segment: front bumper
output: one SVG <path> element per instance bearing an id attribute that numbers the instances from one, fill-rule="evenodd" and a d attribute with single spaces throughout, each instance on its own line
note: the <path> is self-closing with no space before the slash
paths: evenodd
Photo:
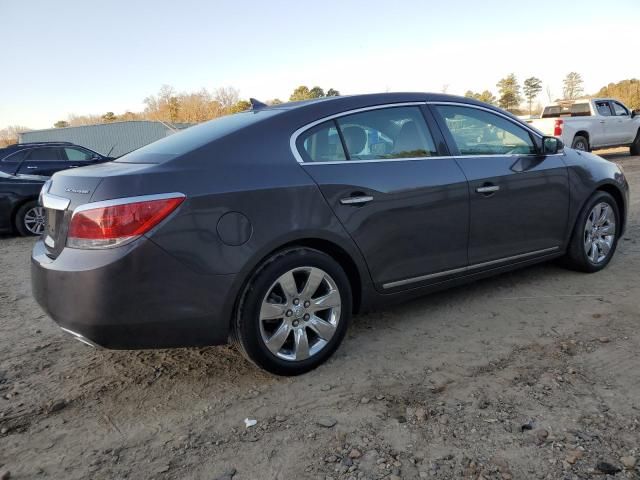
<path id="1" fill-rule="evenodd" d="M 100 250 L 84 250 L 65 248 L 55 260 L 48 257 L 42 240 L 38 241 L 33 249 L 31 267 L 33 296 L 49 316 L 64 329 L 98 346 L 115 349 L 164 348 L 223 344 L 227 342 L 232 308 L 232 292 L 235 275 L 203 275 L 195 272 L 145 237 L 124 247 Z"/>

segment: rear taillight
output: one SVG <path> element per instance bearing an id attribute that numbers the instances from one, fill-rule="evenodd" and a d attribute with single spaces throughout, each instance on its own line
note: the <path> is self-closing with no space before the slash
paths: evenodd
<path id="1" fill-rule="evenodd" d="M 554 127 L 554 131 L 553 135 L 557 137 L 562 135 L 563 121 L 562 119 L 558 119 L 556 120 L 555 121 Z"/>
<path id="2" fill-rule="evenodd" d="M 162 195 L 154 195 L 86 204 L 74 211 L 69 227 L 67 238 L 67 247 L 90 249 L 105 248 L 119 246 L 129 242 L 141 236 L 157 225 L 179 206 L 184 201 L 185 195 L 177 193 Z"/>

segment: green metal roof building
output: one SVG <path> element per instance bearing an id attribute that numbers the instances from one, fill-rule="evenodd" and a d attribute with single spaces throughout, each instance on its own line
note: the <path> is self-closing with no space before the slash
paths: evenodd
<path id="1" fill-rule="evenodd" d="M 57 128 L 24 132 L 19 134 L 19 143 L 54 141 L 68 141 L 85 147 L 102 154 L 117 157 L 177 132 L 192 125 L 188 123 L 171 124 L 157 121 L 124 121 L 64 128 Z"/>

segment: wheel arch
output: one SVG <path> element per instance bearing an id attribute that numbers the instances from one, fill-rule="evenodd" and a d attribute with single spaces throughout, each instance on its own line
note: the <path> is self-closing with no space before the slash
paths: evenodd
<path id="1" fill-rule="evenodd" d="M 574 135 L 573 141 L 576 137 L 581 136 L 585 138 L 590 145 L 590 137 L 588 131 L 584 130 L 578 130 Z"/>
<path id="2" fill-rule="evenodd" d="M 11 227 L 15 230 L 16 228 L 16 220 L 18 212 L 24 205 L 32 201 L 37 201 L 39 197 L 36 196 L 32 197 L 27 197 L 22 199 L 14 204 L 10 214 Z"/>
<path id="3" fill-rule="evenodd" d="M 339 240 L 311 234 L 305 235 L 304 234 L 293 238 L 288 236 L 279 240 L 268 248 L 256 254 L 246 270 L 241 274 L 235 288 L 232 303 L 225 309 L 229 314 L 230 325 L 237 314 L 240 302 L 249 283 L 255 274 L 265 263 L 271 257 L 281 251 L 297 247 L 314 249 L 329 255 L 344 269 L 351 286 L 352 294 L 352 313 L 355 314 L 361 311 L 366 302 L 366 286 L 370 284 L 369 274 L 363 259 L 356 259 L 357 251 L 350 252 L 348 247 L 341 245 Z M 229 332 L 233 335 L 232 328 Z"/>
<path id="4" fill-rule="evenodd" d="M 609 194 L 613 197 L 617 204 L 620 215 L 620 223 L 621 225 L 620 232 L 624 232 L 626 225 L 626 209 L 627 207 L 624 200 L 624 196 L 622 192 L 616 185 L 609 183 L 605 183 L 598 186 L 594 192 L 594 193 L 600 191 L 605 192 Z"/>

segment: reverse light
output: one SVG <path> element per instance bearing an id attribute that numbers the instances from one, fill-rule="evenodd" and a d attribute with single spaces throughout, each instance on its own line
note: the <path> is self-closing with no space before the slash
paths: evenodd
<path id="1" fill-rule="evenodd" d="M 553 135 L 557 137 L 562 135 L 563 121 L 562 119 L 556 119 L 555 122 L 554 127 L 554 131 Z"/>
<path id="2" fill-rule="evenodd" d="M 184 201 L 185 196 L 179 192 L 169 194 L 143 196 L 124 199 L 119 199 L 87 204 L 77 208 L 72 215 L 67 236 L 67 246 L 72 248 L 89 249 L 96 249 L 120 246 L 130 242 L 140 237 L 157 225 L 176 209 Z"/>

